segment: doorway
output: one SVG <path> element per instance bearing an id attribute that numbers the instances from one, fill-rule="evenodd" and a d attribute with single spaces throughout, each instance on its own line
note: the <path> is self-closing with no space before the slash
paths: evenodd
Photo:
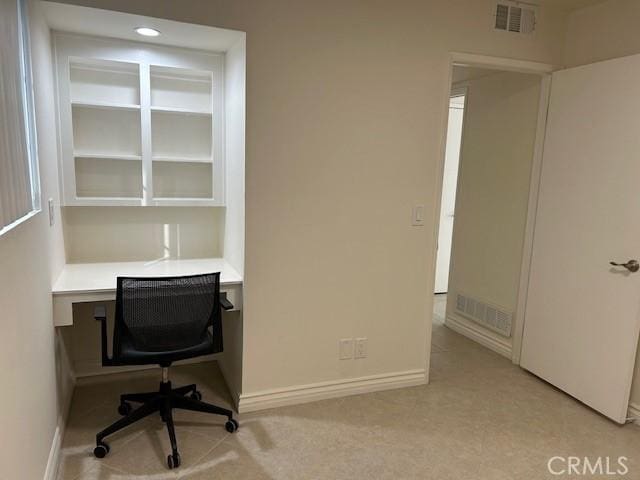
<path id="1" fill-rule="evenodd" d="M 434 279 L 434 298 L 432 350 L 441 353 L 451 344 L 450 335 L 462 336 L 471 341 L 456 343 L 483 347 L 518 362 L 521 330 L 518 325 L 523 269 L 527 258 L 532 178 L 535 184 L 537 149 L 545 127 L 540 122 L 541 105 L 545 108 L 547 91 L 544 80 L 550 68 L 538 64 L 514 66 L 503 60 L 495 61 L 483 57 L 472 62 L 452 60 L 445 148 L 442 158 L 443 174 Z"/>
<path id="2" fill-rule="evenodd" d="M 458 175 L 460 151 L 463 127 L 464 109 L 466 94 L 466 88 L 459 88 L 452 91 L 450 96 L 443 180 L 437 249 L 435 284 L 434 292 L 438 299 L 442 299 L 447 292 L 448 286 L 450 261 L 454 219 L 455 203 Z"/>

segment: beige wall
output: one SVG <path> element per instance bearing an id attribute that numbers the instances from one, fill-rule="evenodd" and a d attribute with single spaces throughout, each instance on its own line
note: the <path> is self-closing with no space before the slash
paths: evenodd
<path id="1" fill-rule="evenodd" d="M 580 65 L 640 53 L 640 37 L 637 26 L 640 21 L 640 3 L 636 0 L 610 0 L 601 4 L 575 12 L 569 17 L 565 53 L 565 63 L 569 66 Z M 630 402 L 640 410 L 640 358 L 637 358 Z"/>
<path id="2" fill-rule="evenodd" d="M 173 258 L 194 258 L 221 257 L 223 249 L 224 223 L 224 209 L 217 207 L 200 207 L 196 208 L 166 207 L 141 208 L 137 207 L 64 207 L 62 210 L 67 261 L 73 263 L 152 260 L 169 256 Z"/>
<path id="3" fill-rule="evenodd" d="M 449 293 L 459 292 L 502 308 L 514 314 L 516 307 L 528 202 L 530 176 L 536 133 L 541 80 L 541 76 L 506 72 L 500 72 L 465 82 L 468 88 L 465 110 L 451 259 Z M 455 313 L 455 295 L 448 295 L 447 316 L 473 328 L 511 349 L 511 338 L 505 338 Z"/>
<path id="4" fill-rule="evenodd" d="M 58 366 L 64 365 L 64 352 L 60 350 L 61 344 L 54 331 L 52 320 L 50 285 L 64 261 L 63 244 L 59 218 L 60 212 L 56 207 L 58 222 L 50 229 L 45 201 L 50 197 L 58 200 L 55 119 L 51 61 L 51 49 L 47 28 L 43 21 L 38 4 L 30 3 L 35 97 L 42 194 L 44 211 L 0 237 L 0 297 L 2 332 L 0 336 L 0 382 L 3 394 L 0 400 L 0 424 L 2 428 L 2 439 L 0 451 L 0 479 L 42 480 L 57 425 L 64 425 L 64 409 L 70 393 L 71 381 Z"/>
<path id="5" fill-rule="evenodd" d="M 638 24 L 640 20 L 640 2 L 636 0 L 610 0 L 588 8 L 579 10 L 570 15 L 568 22 L 565 50 L 565 64 L 570 67 L 618 57 L 640 53 L 640 35 L 638 35 Z"/>
<path id="6" fill-rule="evenodd" d="M 491 30 L 493 0 L 465 1 L 437 0 L 369 1 L 215 0 L 211 1 L 125 0 L 78 0 L 74 3 L 247 31 L 246 241 L 245 267 L 243 393 L 419 369 L 427 367 L 430 324 L 437 171 L 446 101 L 449 51 L 462 51 L 554 63 L 560 62 L 565 16 L 544 7 L 535 37 L 508 36 Z M 338 361 L 337 339 L 365 335 L 370 340 L 367 360 Z M 427 205 L 426 226 L 411 227 L 411 206 L 420 203 Z"/>

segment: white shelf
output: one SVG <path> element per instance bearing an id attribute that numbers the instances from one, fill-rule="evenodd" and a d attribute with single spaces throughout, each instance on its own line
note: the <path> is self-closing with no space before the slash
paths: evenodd
<path id="1" fill-rule="evenodd" d="M 195 114 L 210 115 L 212 110 L 212 77 L 211 72 L 198 71 L 189 69 L 152 65 L 150 73 L 151 100 L 152 110 Z"/>
<path id="2" fill-rule="evenodd" d="M 73 108 L 72 115 L 72 126 L 73 150 L 79 152 L 98 152 L 105 155 L 141 155 L 141 110 L 78 108 Z"/>
<path id="3" fill-rule="evenodd" d="M 194 207 L 203 207 L 222 206 L 222 203 L 214 199 L 202 198 L 174 197 L 161 197 L 152 199 L 149 203 L 149 205 L 161 207 L 162 206 L 171 206 Z"/>
<path id="4" fill-rule="evenodd" d="M 94 157 L 76 157 L 74 163 L 75 168 L 76 190 L 75 195 L 77 199 L 88 198 L 142 199 L 143 195 L 142 182 L 142 162 L 125 160 L 111 157 L 98 158 Z"/>
<path id="5" fill-rule="evenodd" d="M 172 112 L 164 112 L 162 113 L 153 113 L 151 120 L 152 157 L 157 158 L 212 158 L 212 116 L 205 116 L 183 115 Z"/>
<path id="6" fill-rule="evenodd" d="M 104 205 L 128 204 L 143 205 L 224 205 L 223 99 L 222 88 L 223 82 L 222 57 L 186 52 L 180 53 L 157 46 L 147 49 L 139 44 L 57 36 L 56 43 L 63 165 L 62 171 L 65 205 L 97 205 L 103 199 Z"/>
<path id="7" fill-rule="evenodd" d="M 152 161 L 163 162 L 171 162 L 194 163 L 212 163 L 212 158 L 208 157 L 191 157 L 183 156 L 185 157 L 162 156 L 156 156 L 152 157 Z"/>
<path id="8" fill-rule="evenodd" d="M 151 109 L 152 112 L 167 113 L 173 113 L 190 115 L 203 116 L 211 116 L 213 112 L 209 111 L 191 109 L 187 108 L 169 107 L 152 106 Z"/>
<path id="9" fill-rule="evenodd" d="M 88 152 L 80 152 L 76 151 L 74 154 L 74 158 L 82 158 L 103 159 L 122 160 L 141 161 L 143 156 L 139 155 L 119 154 L 100 153 Z"/>
<path id="10" fill-rule="evenodd" d="M 182 162 L 155 162 L 152 169 L 153 175 L 153 199 L 167 199 L 171 198 L 178 199 L 212 199 L 212 163 Z"/>
<path id="11" fill-rule="evenodd" d="M 79 101 L 75 100 L 71 102 L 73 107 L 86 108 L 109 109 L 116 110 L 126 110 L 131 111 L 140 109 L 140 105 L 108 102 L 95 102 Z"/>
<path id="12" fill-rule="evenodd" d="M 127 105 L 134 106 L 140 104 L 140 96 L 139 65 L 127 62 L 118 62 L 95 59 L 86 59 L 74 58 L 69 65 L 70 87 L 70 96 L 72 103 L 87 104 L 86 106 L 97 106 L 101 105 L 113 107 L 115 105 Z"/>
<path id="13" fill-rule="evenodd" d="M 66 204 L 69 206 L 142 206 L 143 202 L 142 198 L 132 197 L 99 197 L 81 196 L 77 196 L 74 202 Z"/>

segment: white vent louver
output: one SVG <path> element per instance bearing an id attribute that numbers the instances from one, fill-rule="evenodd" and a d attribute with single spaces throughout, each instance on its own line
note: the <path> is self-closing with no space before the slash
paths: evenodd
<path id="1" fill-rule="evenodd" d="M 500 308 L 482 301 L 458 293 L 456 296 L 456 310 L 457 312 L 481 325 L 506 337 L 511 337 L 512 323 L 512 314 Z"/>
<path id="2" fill-rule="evenodd" d="M 511 2 L 503 0 L 498 3 L 496 7 L 494 28 L 498 30 L 524 34 L 531 34 L 535 30 L 536 20 L 536 14 L 535 5 L 517 2 Z"/>

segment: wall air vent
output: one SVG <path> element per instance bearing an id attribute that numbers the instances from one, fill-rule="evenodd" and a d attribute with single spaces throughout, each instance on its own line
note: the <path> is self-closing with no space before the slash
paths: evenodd
<path id="1" fill-rule="evenodd" d="M 480 300 L 458 293 L 456 296 L 455 308 L 456 312 L 473 321 L 497 333 L 506 337 L 511 337 L 513 315 L 504 309 Z"/>
<path id="2" fill-rule="evenodd" d="M 530 34 L 534 32 L 536 24 L 536 5 L 528 3 L 514 1 L 502 0 L 496 5 L 494 29 L 499 30 L 523 34 Z"/>

